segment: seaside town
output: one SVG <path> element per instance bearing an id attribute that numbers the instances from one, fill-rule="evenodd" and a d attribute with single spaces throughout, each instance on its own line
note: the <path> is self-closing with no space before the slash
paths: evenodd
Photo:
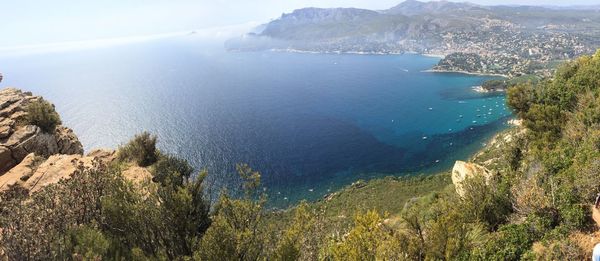
<path id="1" fill-rule="evenodd" d="M 506 27 L 502 30 L 467 32 L 449 32 L 443 36 L 443 42 L 440 47 L 427 50 L 431 53 L 446 55 L 433 70 L 438 71 L 454 71 L 487 74 L 494 74 L 514 77 L 529 74 L 535 74 L 541 76 L 550 76 L 557 62 L 593 52 L 594 48 L 583 42 L 579 36 L 573 34 L 548 32 L 542 33 L 529 33 Z"/>

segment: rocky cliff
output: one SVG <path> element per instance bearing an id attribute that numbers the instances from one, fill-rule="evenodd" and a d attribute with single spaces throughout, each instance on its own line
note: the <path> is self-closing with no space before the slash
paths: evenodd
<path id="1" fill-rule="evenodd" d="M 25 124 L 23 119 L 27 114 L 26 109 L 27 105 L 33 101 L 42 99 L 38 96 L 34 96 L 29 92 L 23 92 L 19 90 L 10 88 L 0 90 L 0 174 L 2 174 L 21 162 L 28 154 L 33 153 L 40 156 L 47 157 L 56 154 L 83 154 L 83 149 L 82 145 L 71 129 L 59 125 L 53 133 L 45 133 L 38 126 Z"/>
<path id="2" fill-rule="evenodd" d="M 24 118 L 27 114 L 27 105 L 42 98 L 31 93 L 12 88 L 0 89 L 0 191 L 4 190 L 13 185 L 20 185 L 33 192 L 49 184 L 55 183 L 62 179 L 69 178 L 80 167 L 91 168 L 103 164 L 109 164 L 115 157 L 115 150 L 95 150 L 84 157 L 82 145 L 72 130 L 64 126 L 58 125 L 53 133 L 46 133 L 38 126 L 25 124 Z"/>

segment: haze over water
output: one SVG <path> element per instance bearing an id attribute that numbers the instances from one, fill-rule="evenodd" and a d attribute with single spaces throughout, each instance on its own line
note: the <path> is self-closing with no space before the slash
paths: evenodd
<path id="1" fill-rule="evenodd" d="M 358 179 L 412 173 L 432 173 L 450 168 L 455 160 L 466 159 L 497 131 L 503 129 L 509 113 L 502 96 L 475 93 L 471 88 L 482 83 L 487 77 L 421 72 L 435 65 L 439 59 L 414 55 L 351 55 L 266 52 L 225 52 L 222 43 L 210 43 L 193 36 L 180 36 L 101 48 L 33 54 L 14 54 L 0 53 L 0 71 L 6 76 L 0 87 L 14 86 L 44 97 L 55 104 L 65 125 L 74 129 L 87 151 L 101 147 L 114 148 L 126 142 L 135 134 L 145 130 L 158 135 L 160 149 L 184 157 L 197 169 L 209 169 L 211 183 L 218 185 L 235 184 L 234 163 L 243 162 L 262 172 L 265 189 L 274 204 L 281 205 L 304 198 L 313 199 Z"/>

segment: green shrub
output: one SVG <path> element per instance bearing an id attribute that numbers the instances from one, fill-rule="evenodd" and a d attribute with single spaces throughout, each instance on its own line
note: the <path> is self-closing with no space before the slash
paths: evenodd
<path id="1" fill-rule="evenodd" d="M 82 258 L 85 260 L 98 260 L 105 255 L 108 250 L 109 246 L 109 242 L 103 234 L 97 229 L 85 226 L 74 229 L 70 231 L 71 236 L 70 239 L 70 243 L 72 246 L 71 250 L 74 258 L 77 257 Z"/>
<path id="2" fill-rule="evenodd" d="M 124 146 L 120 148 L 118 156 L 119 161 L 133 161 L 142 167 L 145 167 L 153 164 L 157 161 L 158 157 L 158 152 L 156 146 L 157 137 L 149 134 L 148 132 L 142 132 L 141 134 L 135 135 L 135 137 Z"/>
<path id="3" fill-rule="evenodd" d="M 387 240 L 388 235 L 380 224 L 384 221 L 383 220 L 376 211 L 368 211 L 367 213 L 355 215 L 354 226 L 342 240 L 333 244 L 330 248 L 331 256 L 333 260 L 376 260 L 378 246 L 382 245 L 383 242 Z"/>
<path id="4" fill-rule="evenodd" d="M 499 225 L 504 223 L 512 211 L 511 200 L 509 193 L 509 188 L 499 180 L 494 180 L 486 181 L 486 178 L 482 176 L 475 176 L 465 179 L 462 183 L 464 192 L 464 196 L 460 202 L 461 207 L 465 212 L 468 219 L 486 224 L 490 230 L 495 230 Z"/>
<path id="5" fill-rule="evenodd" d="M 267 234 L 263 210 L 264 201 L 258 202 L 241 199 L 235 199 L 223 194 L 215 207 L 215 212 L 212 217 L 212 222 L 199 243 L 196 247 L 194 255 L 195 259 L 204 260 L 259 260 L 265 253 L 264 245 L 267 237 Z"/>
<path id="6" fill-rule="evenodd" d="M 25 119 L 26 123 L 30 125 L 35 125 L 41 128 L 45 132 L 50 133 L 54 132 L 56 126 L 61 124 L 60 116 L 55 110 L 54 105 L 42 99 L 31 102 L 26 109 L 27 115 L 26 113 Z"/>
<path id="7" fill-rule="evenodd" d="M 0 237 L 0 252 L 4 251 L 8 260 L 64 260 L 71 259 L 71 254 L 89 255 L 96 256 L 101 255 L 107 250 L 106 239 L 97 228 L 102 216 L 100 209 L 100 200 L 111 192 L 120 179 L 115 173 L 96 170 L 86 170 L 78 169 L 70 179 L 45 187 L 41 190 L 29 196 L 27 190 L 17 186 L 12 187 L 8 190 L 0 193 L 0 225 L 2 229 Z M 80 229 L 82 224 L 90 229 Z"/>
<path id="8" fill-rule="evenodd" d="M 565 238 L 561 240 L 552 241 L 545 243 L 539 247 L 537 247 L 541 249 L 534 249 L 538 251 L 532 252 L 532 260 L 589 260 L 589 256 L 588 258 L 587 255 L 591 254 L 591 248 L 588 254 L 586 249 L 582 249 L 577 243 L 568 238 Z"/>
<path id="9" fill-rule="evenodd" d="M 532 86 L 528 84 L 523 84 L 513 87 L 509 88 L 507 91 L 507 103 L 509 107 L 513 109 L 515 113 L 521 116 L 529 110 L 529 108 L 534 101 L 535 97 Z"/>
<path id="10" fill-rule="evenodd" d="M 486 244 L 484 248 L 478 250 L 480 256 L 479 260 L 520 260 L 524 254 L 528 252 L 534 240 L 531 236 L 531 232 L 526 224 L 515 225 L 514 223 L 509 225 L 501 226 L 498 233 L 493 233 L 494 237 Z"/>
<path id="11" fill-rule="evenodd" d="M 194 260 L 263 260 L 267 250 L 265 246 L 269 240 L 268 229 L 265 218 L 264 206 L 266 201 L 266 195 L 261 195 L 258 201 L 252 200 L 256 193 L 256 189 L 260 184 L 260 173 L 253 170 L 246 164 L 241 164 L 237 166 L 238 173 L 244 183 L 245 197 L 240 199 L 231 197 L 227 193 L 223 193 L 214 207 L 214 211 L 211 219 L 211 223 L 194 250 Z"/>
<path id="12" fill-rule="evenodd" d="M 170 155 L 162 155 L 156 163 L 152 172 L 153 176 L 154 176 L 153 181 L 158 182 L 162 184 L 171 183 L 172 185 L 179 186 L 189 179 L 193 171 L 193 169 L 186 160 Z"/>

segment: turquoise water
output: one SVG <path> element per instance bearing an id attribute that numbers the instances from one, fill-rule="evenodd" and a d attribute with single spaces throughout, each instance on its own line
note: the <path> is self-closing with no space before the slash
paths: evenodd
<path id="1" fill-rule="evenodd" d="M 480 148 L 491 135 L 505 127 L 506 118 L 510 116 L 502 96 L 475 93 L 471 88 L 482 83 L 487 77 L 422 72 L 437 63 L 438 59 L 415 55 L 350 55 L 265 52 L 224 52 L 222 45 L 186 37 L 177 37 L 147 42 L 76 51 L 28 54 L 0 54 L 0 67 L 6 78 L 0 87 L 13 86 L 23 88 L 54 102 L 65 124 L 74 129 L 87 150 L 100 147 L 112 148 L 124 143 L 140 131 L 147 130 L 158 135 L 160 149 L 184 157 L 198 169 L 205 168 L 210 172 L 209 180 L 215 189 L 238 184 L 233 171 L 236 162 L 245 162 L 261 172 L 263 184 L 273 203 L 279 205 L 305 198 L 315 199 L 330 191 L 362 178 L 413 173 L 431 173 L 450 168 L 455 160 L 464 159 Z"/>

